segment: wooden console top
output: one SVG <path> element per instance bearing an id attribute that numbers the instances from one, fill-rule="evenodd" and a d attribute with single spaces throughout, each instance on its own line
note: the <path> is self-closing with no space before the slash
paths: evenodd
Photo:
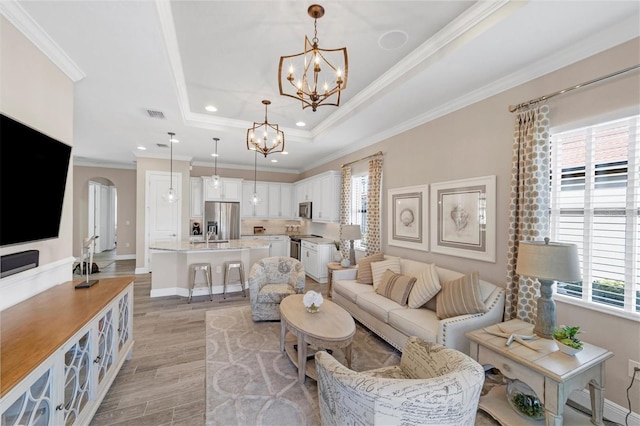
<path id="1" fill-rule="evenodd" d="M 83 281 L 81 279 L 55 286 L 24 301 L 0 312 L 0 397 L 4 397 L 9 391 L 57 350 L 129 285 L 134 281 L 134 277 L 127 276 L 114 278 L 103 278 L 96 284 L 89 288 L 75 289 L 75 285 Z"/>

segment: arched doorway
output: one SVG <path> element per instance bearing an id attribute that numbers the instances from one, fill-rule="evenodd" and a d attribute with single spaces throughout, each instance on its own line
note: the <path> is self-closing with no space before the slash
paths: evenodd
<path id="1" fill-rule="evenodd" d="M 95 254 L 99 257 L 107 257 L 115 260 L 117 248 L 117 191 L 116 187 L 112 181 L 106 178 L 100 177 L 92 177 L 88 183 L 88 228 L 86 232 L 88 237 L 96 236 L 98 237 L 95 241 Z"/>

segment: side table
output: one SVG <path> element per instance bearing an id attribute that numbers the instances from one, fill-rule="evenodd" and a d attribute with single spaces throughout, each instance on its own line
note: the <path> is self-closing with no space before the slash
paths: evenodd
<path id="1" fill-rule="evenodd" d="M 567 355 L 559 351 L 554 340 L 539 338 L 526 342 L 539 350 L 533 350 L 514 341 L 507 347 L 505 338 L 495 336 L 481 329 L 466 334 L 470 341 L 470 356 L 483 365 L 491 365 L 500 370 L 505 377 L 522 381 L 532 388 L 545 408 L 546 425 L 561 426 L 563 421 L 565 405 L 571 392 L 589 386 L 592 414 L 591 422 L 595 425 L 603 425 L 605 373 L 605 361 L 615 355 L 608 350 L 583 342 L 583 350 L 574 356 Z M 512 410 L 503 391 L 492 392 L 480 398 L 479 407 L 491 415 L 503 425 L 513 424 L 510 415 L 522 422 L 523 418 Z M 517 319 L 485 328 L 491 331 L 529 335 L 533 333 L 533 325 Z"/>
<path id="2" fill-rule="evenodd" d="M 330 299 L 332 298 L 332 275 L 333 271 L 337 270 L 350 269 L 356 267 L 354 266 L 344 267 L 343 268 L 339 262 L 331 262 L 327 264 L 328 272 L 327 294 L 327 298 Z"/>

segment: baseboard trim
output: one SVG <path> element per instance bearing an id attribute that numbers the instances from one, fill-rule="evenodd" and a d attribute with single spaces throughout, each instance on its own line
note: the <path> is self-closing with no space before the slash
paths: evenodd
<path id="1" fill-rule="evenodd" d="M 608 420 L 617 423 L 621 425 L 625 425 L 625 418 L 629 410 L 624 407 L 605 399 L 603 417 Z M 582 407 L 585 412 L 591 412 L 590 392 L 586 389 L 575 391 L 571 394 L 569 399 Z M 640 424 L 640 414 L 632 412 L 629 416 L 628 423 L 629 425 L 636 424 Z"/>
<path id="2" fill-rule="evenodd" d="M 170 288 L 156 289 L 152 289 L 150 293 L 150 298 L 173 296 L 188 297 L 189 293 L 188 289 L 181 287 L 168 287 Z M 209 294 L 207 287 L 197 287 L 193 289 L 192 296 L 205 296 Z M 238 283 L 227 285 L 227 294 L 235 292 L 241 292 L 243 287 Z M 212 294 L 223 294 L 223 285 L 214 285 L 212 288 Z"/>

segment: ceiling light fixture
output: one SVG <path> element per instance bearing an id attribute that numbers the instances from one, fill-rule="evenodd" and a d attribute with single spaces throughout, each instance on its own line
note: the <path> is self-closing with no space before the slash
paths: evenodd
<path id="1" fill-rule="evenodd" d="M 258 150 L 254 150 L 254 190 L 252 196 L 251 194 L 250 202 L 253 206 L 260 204 L 262 201 L 261 197 L 258 195 L 257 190 L 257 156 Z"/>
<path id="2" fill-rule="evenodd" d="M 269 124 L 267 117 L 267 109 L 271 102 L 268 100 L 263 100 L 262 102 L 265 106 L 265 118 L 263 123 L 258 123 L 254 122 L 253 127 L 247 130 L 247 149 L 262 153 L 266 157 L 271 153 L 284 152 L 285 140 L 284 132 L 279 130 L 279 126 L 276 124 Z M 261 137 L 259 132 L 263 132 Z"/>
<path id="3" fill-rule="evenodd" d="M 173 203 L 179 200 L 177 191 L 173 187 L 173 183 L 172 160 L 172 149 L 173 143 L 178 141 L 172 137 L 176 134 L 172 132 L 168 132 L 169 136 L 170 154 L 170 183 L 169 188 L 164 197 L 165 201 L 169 203 Z"/>
<path id="4" fill-rule="evenodd" d="M 316 3 L 308 7 L 308 15 L 314 19 L 314 38 L 310 41 L 306 35 L 304 52 L 294 55 L 284 56 L 280 58 L 278 74 L 280 95 L 287 96 L 301 101 L 304 109 L 310 106 L 314 112 L 318 106 L 324 105 L 339 106 L 341 93 L 347 87 L 348 69 L 348 59 L 346 47 L 335 49 L 322 49 L 318 47 L 317 26 L 317 20 L 324 15 L 324 8 Z M 300 63 L 297 67 L 293 64 L 296 59 Z M 323 81 L 319 81 L 324 67 Z M 284 70 L 285 61 L 288 61 L 288 68 Z M 301 71 L 301 75 L 295 74 Z M 289 94 L 285 89 L 290 90 Z"/>
<path id="5" fill-rule="evenodd" d="M 220 177 L 217 173 L 217 168 L 218 148 L 218 144 L 219 138 L 212 138 L 215 142 L 215 151 L 212 155 L 214 158 L 214 173 L 211 178 L 211 182 L 214 188 L 219 188 L 220 184 Z"/>

